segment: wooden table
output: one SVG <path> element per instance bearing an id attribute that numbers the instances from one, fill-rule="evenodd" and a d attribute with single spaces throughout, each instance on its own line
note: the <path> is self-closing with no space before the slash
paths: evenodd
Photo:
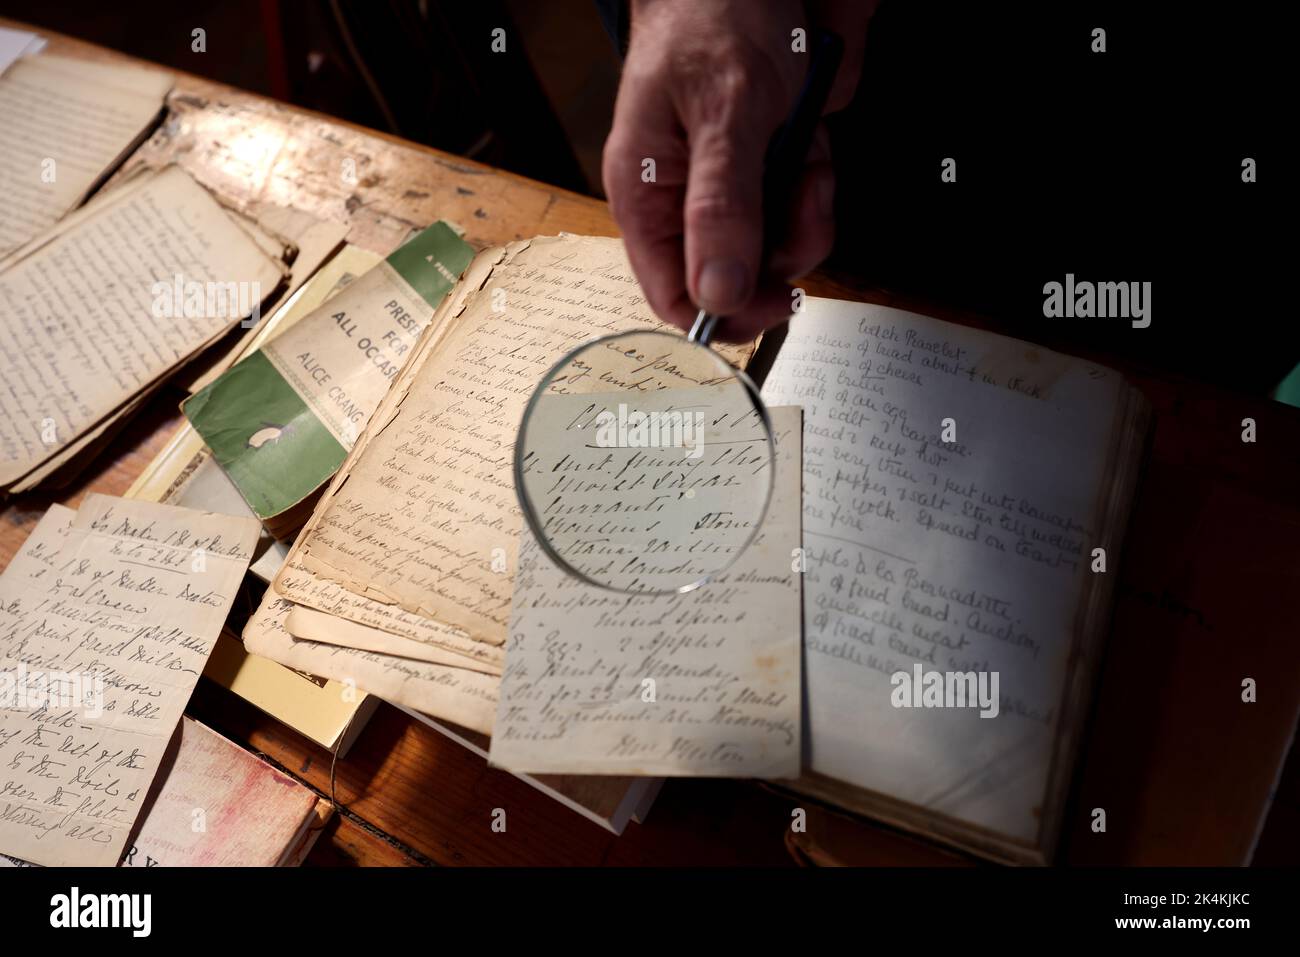
<path id="1" fill-rule="evenodd" d="M 384 705 L 337 769 L 337 795 L 342 808 L 307 860 L 317 864 L 791 864 L 785 844 L 795 800 L 751 782 L 702 780 L 668 781 L 644 825 L 631 824 L 619 839 L 404 714 Z M 228 204 L 253 210 L 261 201 L 284 205 L 349 225 L 349 241 L 384 253 L 410 230 L 442 217 L 459 222 L 475 247 L 559 231 L 617 235 L 605 203 L 182 73 L 177 76 L 168 118 L 119 175 L 141 164 L 178 163 Z M 1151 659 L 1128 647 L 1153 627 L 1175 631 L 1213 614 L 1196 594 L 1171 594 L 1139 571 L 1124 578 L 1095 733 L 1077 787 L 1080 808 L 1101 800 L 1111 809 L 1112 835 L 1089 842 L 1086 827 L 1070 829 L 1065 860 L 1226 863 L 1240 848 L 1245 824 L 1215 836 L 1206 808 L 1234 814 L 1233 795 L 1255 790 L 1273 769 L 1252 769 L 1294 724 L 1300 677 L 1292 674 L 1238 724 L 1212 730 L 1216 798 L 1181 809 L 1167 805 L 1203 774 L 1201 761 L 1188 759 L 1189 736 L 1168 713 L 1205 676 L 1203 663 L 1171 661 L 1151 695 L 1134 709 L 1127 697 Z M 1148 393 L 1162 418 L 1149 487 L 1138 506 L 1158 510 L 1167 493 L 1191 495 L 1179 467 L 1209 468 L 1214 494 L 1225 507 L 1251 506 L 1240 527 L 1267 521 L 1283 540 L 1300 530 L 1300 415 L 1260 400 L 1231 400 L 1191 384 L 1169 381 L 1106 356 L 1092 357 L 1127 371 Z M 174 392 L 156 396 L 74 486 L 51 495 L 26 495 L 6 504 L 0 523 L 0 564 L 6 563 L 52 500 L 75 506 L 87 491 L 122 494 L 181 421 Z M 223 689 L 203 681 L 192 699 L 189 713 L 321 791 L 329 792 L 330 754 Z M 869 823 L 826 818 L 813 817 L 835 831 L 842 856 L 852 861 L 915 864 L 963 862 L 936 848 Z M 893 303 L 979 326 L 981 320 L 816 275 L 802 284 L 811 294 Z M 1261 852 L 1286 856 L 1287 835 L 1296 835 L 1300 804 L 1293 767 L 1285 779 Z M 1258 447 L 1250 461 L 1233 460 L 1220 433 L 1244 414 L 1256 415 L 1261 435 L 1277 438 Z M 1252 596 L 1253 610 L 1240 624 L 1295 629 L 1286 594 Z M 44 32 L 53 53 L 103 60 L 129 59 L 75 39 Z M 1157 571 L 1167 556 L 1147 553 L 1163 531 L 1134 535 L 1141 560 Z M 1200 588 L 1218 573 L 1213 561 L 1200 563 L 1186 587 Z M 1225 573 L 1217 588 L 1242 587 L 1253 567 Z M 509 830 L 495 834 L 489 825 L 493 807 L 508 808 Z M 1251 665 L 1225 660 L 1226 682 Z M 1269 746 L 1257 744 L 1236 748 L 1233 735 L 1252 735 Z M 1213 433 L 1194 454 L 1192 428 Z M 1210 543 L 1174 540 L 1170 547 L 1204 549 Z M 1144 736 L 1141 750 L 1128 746 L 1137 727 Z M 1219 630 L 1216 641 L 1251 640 Z"/>

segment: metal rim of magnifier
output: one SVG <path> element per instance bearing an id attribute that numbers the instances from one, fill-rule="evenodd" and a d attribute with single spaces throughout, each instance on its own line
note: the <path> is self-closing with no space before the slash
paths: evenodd
<path id="1" fill-rule="evenodd" d="M 707 318 L 702 314 L 686 339 L 660 330 L 630 330 L 605 336 L 586 342 L 567 353 L 550 369 L 530 396 L 518 432 L 513 459 L 513 475 L 517 498 L 526 521 L 536 541 L 546 555 L 562 569 L 583 582 L 617 593 L 647 597 L 683 594 L 699 588 L 730 567 L 751 544 L 759 532 L 769 506 L 775 483 L 775 444 L 770 417 L 758 389 L 747 374 L 715 355 L 743 387 L 763 426 L 769 461 L 768 477 L 764 499 L 753 529 L 724 565 L 685 585 L 667 589 L 637 589 L 621 588 L 589 577 L 558 554 L 548 539 L 524 489 L 523 463 L 528 425 L 534 408 L 557 373 L 566 366 L 579 354 L 604 342 L 631 336 L 660 336 L 678 343 L 685 341 L 706 350 L 714 322 L 701 323 Z"/>

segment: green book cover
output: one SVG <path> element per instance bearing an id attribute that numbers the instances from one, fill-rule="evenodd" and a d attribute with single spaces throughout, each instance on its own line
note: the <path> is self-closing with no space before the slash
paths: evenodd
<path id="1" fill-rule="evenodd" d="M 471 261 L 474 250 L 441 220 L 420 233 L 375 267 L 183 403 L 182 410 L 255 513 L 263 520 L 279 515 L 314 493 L 341 465 L 439 305 Z"/>

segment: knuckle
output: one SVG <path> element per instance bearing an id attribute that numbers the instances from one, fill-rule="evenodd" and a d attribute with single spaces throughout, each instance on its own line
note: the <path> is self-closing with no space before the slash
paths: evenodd
<path id="1" fill-rule="evenodd" d="M 688 229 L 708 228 L 721 224 L 730 224 L 751 218 L 755 213 L 734 188 L 724 183 L 715 183 L 703 189 L 694 192 L 687 198 L 683 212 L 684 221 Z"/>
<path id="2" fill-rule="evenodd" d="M 752 111 L 755 94 L 763 91 L 768 82 L 761 61 L 746 44 L 737 40 L 727 40 L 720 45 L 714 44 L 702 47 L 694 43 L 684 43 L 672 56 L 668 68 L 675 88 L 697 120 L 717 124 L 739 123 L 747 111 Z"/>

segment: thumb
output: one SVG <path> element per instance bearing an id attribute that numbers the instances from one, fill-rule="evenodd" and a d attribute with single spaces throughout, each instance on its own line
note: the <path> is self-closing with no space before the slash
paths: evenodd
<path id="1" fill-rule="evenodd" d="M 736 123 L 712 123 L 692 132 L 687 186 L 683 211 L 684 245 L 688 290 L 695 305 L 708 311 L 722 315 L 740 311 L 752 297 L 759 274 L 763 238 L 762 189 L 763 144 Z"/>

